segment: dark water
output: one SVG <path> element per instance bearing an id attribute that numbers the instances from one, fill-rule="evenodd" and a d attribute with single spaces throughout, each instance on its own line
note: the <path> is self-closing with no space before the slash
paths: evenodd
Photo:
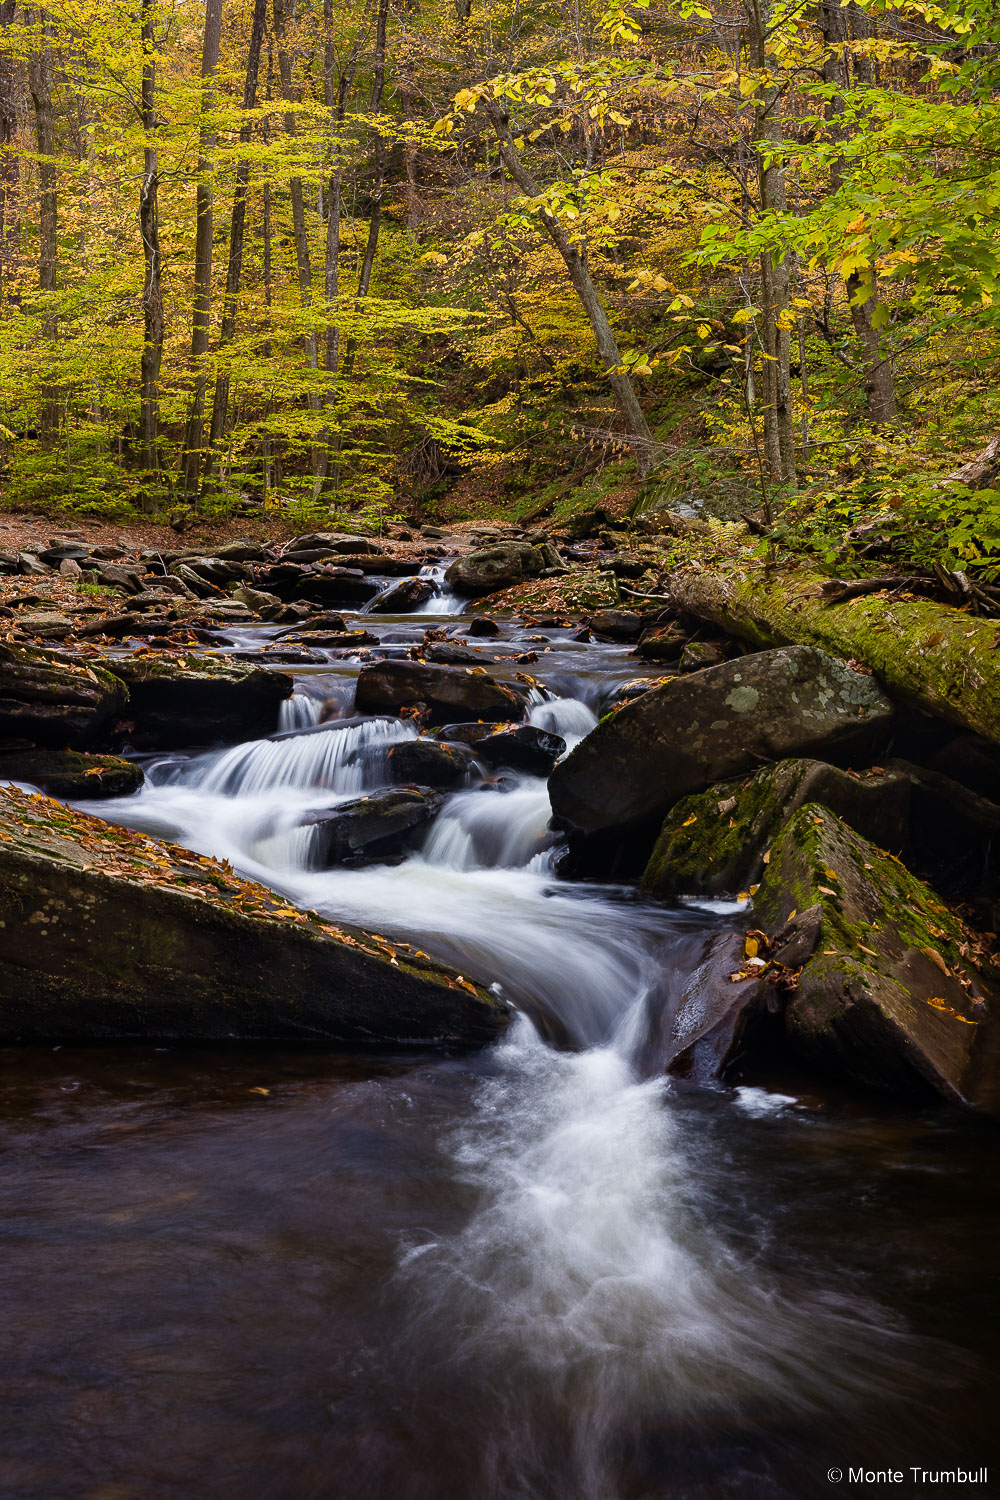
<path id="1" fill-rule="evenodd" d="M 988 1463 L 994 1423 L 996 1198 L 992 1132 L 946 1112 L 902 1115 L 815 1096 L 757 1116 L 728 1096 L 674 1097 L 668 1103 L 686 1173 L 685 1210 L 725 1248 L 736 1283 L 769 1286 L 776 1320 L 791 1305 L 807 1312 L 784 1392 L 747 1390 L 730 1405 L 643 1390 L 626 1413 L 611 1390 L 612 1431 L 593 1418 L 601 1377 L 569 1359 L 562 1369 L 532 1362 L 532 1328 L 493 1326 L 482 1344 L 469 1339 L 470 1302 L 447 1286 L 427 1327 L 427 1288 L 398 1270 L 403 1249 L 461 1235 L 490 1189 L 454 1161 L 454 1133 L 475 1120 L 493 1065 L 425 1059 L 374 1060 L 333 1054 L 99 1049 L 4 1053 L 0 1275 L 3 1307 L 0 1495 L 44 1500 L 211 1496 L 281 1500 L 334 1496 L 547 1495 L 568 1499 L 586 1491 L 587 1442 L 598 1439 L 601 1493 L 669 1497 L 827 1494 L 830 1464 Z M 851 1323 L 846 1394 L 822 1347 L 837 1308 Z M 798 1408 L 799 1361 L 818 1378 L 818 1390 Z M 666 1190 L 659 1205 L 668 1226 L 677 1208 Z"/>
<path id="2" fill-rule="evenodd" d="M 496 979 L 565 1046 L 555 1049 L 523 1018 L 503 1044 L 477 1058 L 381 1057 L 269 1049 L 6 1049 L 0 1093 L 0 1500 L 354 1500 L 696 1500 L 883 1492 L 826 1476 L 859 1465 L 907 1470 L 897 1495 L 970 1493 L 912 1484 L 908 1468 L 990 1464 L 996 1424 L 994 1128 L 945 1110 L 901 1111 L 777 1076 L 762 1087 L 699 1093 L 668 1085 L 649 1068 L 649 1047 L 706 936 L 731 914 L 665 912 L 612 890 L 570 887 L 552 879 L 544 784 L 526 776 L 505 794 L 468 790 L 451 797 L 422 850 L 395 868 L 317 872 L 296 827 L 303 809 L 378 786 L 388 741 L 364 725 L 335 757 L 327 734 L 151 766 L 149 787 L 103 812 L 222 855 L 312 907 L 410 936 L 487 980 Z M 570 736 L 582 733 L 636 667 L 621 650 L 587 646 L 551 630 L 533 716 Z M 338 661 L 302 680 L 305 691 L 349 707 L 356 662 Z M 384 641 L 404 646 L 434 620 L 372 620 Z M 257 649 L 268 634 L 248 631 L 230 644 Z M 525 648 L 524 631 L 508 634 L 504 649 Z"/>

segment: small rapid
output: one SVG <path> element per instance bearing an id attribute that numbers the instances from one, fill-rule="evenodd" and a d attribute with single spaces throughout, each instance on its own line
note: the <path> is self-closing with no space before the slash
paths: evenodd
<path id="1" fill-rule="evenodd" d="M 622 1453 L 651 1428 L 716 1421 L 740 1433 L 780 1412 L 783 1422 L 857 1410 L 909 1381 L 910 1345 L 893 1320 L 863 1296 L 837 1293 L 805 1279 L 793 1287 L 755 1268 L 753 1251 L 734 1249 L 713 1225 L 700 1183 L 707 1166 L 676 1117 L 676 1088 L 659 1075 L 655 1039 L 668 1037 L 679 995 L 728 915 L 650 905 L 625 888 L 567 883 L 554 875 L 558 851 L 544 779 L 518 774 L 450 793 L 420 844 L 398 861 L 355 869 L 315 869 L 309 816 L 390 785 L 389 750 L 418 734 L 412 723 L 389 717 L 321 723 L 323 701 L 304 681 L 288 704 L 277 736 L 199 755 L 165 757 L 148 765 L 146 786 L 133 797 L 93 807 L 99 814 L 228 860 L 303 908 L 408 941 L 500 991 L 520 1012 L 507 1040 L 482 1059 L 482 1075 L 461 1118 L 436 1125 L 438 1152 L 469 1207 L 453 1230 L 401 1237 L 389 1295 L 406 1311 L 395 1339 L 400 1376 L 419 1384 L 428 1369 L 447 1369 L 449 1390 L 463 1385 L 494 1404 L 499 1431 L 480 1442 L 468 1500 L 626 1500 Z M 576 744 L 598 720 L 583 698 L 533 688 L 529 722 Z"/>

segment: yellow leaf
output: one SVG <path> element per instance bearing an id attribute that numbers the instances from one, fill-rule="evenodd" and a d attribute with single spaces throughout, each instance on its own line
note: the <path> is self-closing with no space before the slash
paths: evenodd
<path id="1" fill-rule="evenodd" d="M 822 893 L 832 896 L 836 896 L 837 892 L 831 888 L 823 885 L 818 885 L 817 890 Z"/>
<path id="2" fill-rule="evenodd" d="M 771 855 L 771 850 L 769 849 L 765 851 L 762 857 L 762 861 L 765 865 L 769 864 Z"/>
<path id="3" fill-rule="evenodd" d="M 748 936 L 745 942 L 745 957 L 752 958 L 757 956 L 759 945 L 755 938 Z"/>
<path id="4" fill-rule="evenodd" d="M 270 1089 L 260 1086 L 256 1086 L 248 1090 L 252 1093 L 265 1096 L 270 1095 Z"/>
<path id="5" fill-rule="evenodd" d="M 697 815 L 691 814 L 684 822 L 681 826 L 686 827 L 698 821 Z"/>

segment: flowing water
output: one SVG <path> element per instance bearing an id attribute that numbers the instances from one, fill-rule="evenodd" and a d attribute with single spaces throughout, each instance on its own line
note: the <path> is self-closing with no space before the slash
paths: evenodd
<path id="1" fill-rule="evenodd" d="M 387 785 L 387 750 L 416 731 L 400 719 L 351 717 L 356 660 L 334 659 L 303 674 L 276 736 L 241 746 L 153 759 L 141 793 L 91 810 L 230 861 L 304 906 L 410 940 L 502 990 L 519 1014 L 505 1040 L 475 1058 L 369 1057 L 273 1048 L 9 1050 L 2 1107 L 5 1342 L 0 1496 L 121 1500 L 295 1500 L 340 1496 L 416 1500 L 663 1500 L 831 1494 L 830 1465 L 983 1464 L 990 1420 L 988 1128 L 943 1111 L 904 1112 L 820 1091 L 787 1074 L 733 1090 L 698 1092 L 665 1082 L 658 1067 L 677 997 L 714 931 L 744 917 L 732 907 L 662 909 L 623 889 L 558 881 L 544 780 L 522 775 L 452 793 L 418 849 L 400 863 L 355 870 L 318 870 L 308 814 Z M 508 629 L 486 648 L 501 658 L 497 674 L 516 681 L 515 655 L 535 646 L 529 717 L 574 743 L 636 671 L 623 649 L 573 642 L 568 631 Z M 430 624 L 457 628 L 452 599 L 439 596 L 437 616 L 366 618 L 387 650 L 405 650 Z M 225 650 L 256 649 L 275 632 L 228 632 Z"/>

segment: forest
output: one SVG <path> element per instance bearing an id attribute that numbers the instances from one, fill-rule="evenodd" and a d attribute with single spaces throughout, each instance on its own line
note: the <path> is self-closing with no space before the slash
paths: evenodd
<path id="1" fill-rule="evenodd" d="M 725 518 L 750 512 L 784 544 L 832 559 L 847 532 L 873 519 L 921 567 L 940 561 L 992 577 L 1000 541 L 995 452 L 997 17 L 980 7 L 924 4 L 661 4 L 389 3 L 343 6 L 335 1 L 21 5 L 5 0 L 0 9 L 0 405 L 4 504 L 103 515 L 273 513 L 306 524 L 332 512 L 379 523 L 401 515 L 558 516 L 626 487 L 629 512 L 695 500 Z"/>
<path id="2" fill-rule="evenodd" d="M 953 0 L 0 0 L 0 1496 L 20 1500 L 781 1500 L 987 1493 L 996 1446 L 1000 946 L 1000 10 Z"/>

